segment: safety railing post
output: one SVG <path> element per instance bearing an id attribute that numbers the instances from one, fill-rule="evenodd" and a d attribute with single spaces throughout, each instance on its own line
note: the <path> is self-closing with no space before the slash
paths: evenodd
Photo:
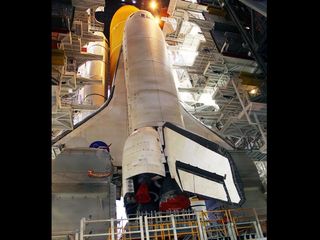
<path id="1" fill-rule="evenodd" d="M 140 216 L 139 217 L 140 231 L 141 239 L 144 240 L 144 233 L 143 222 L 143 218 L 144 217 Z"/>
<path id="2" fill-rule="evenodd" d="M 209 239 L 207 237 L 207 233 L 205 223 L 204 219 L 205 221 L 204 213 L 202 210 L 202 214 L 203 224 L 201 224 L 203 235 L 203 239 L 205 240 Z"/>
<path id="3" fill-rule="evenodd" d="M 147 216 L 144 216 L 145 225 L 146 237 L 147 240 L 150 240 L 149 232 L 148 225 L 148 221 Z"/>
<path id="4" fill-rule="evenodd" d="M 112 218 L 110 219 L 111 223 L 111 239 L 114 240 L 115 240 L 114 231 L 114 219 Z"/>
<path id="5" fill-rule="evenodd" d="M 233 224 L 232 222 L 228 222 L 227 225 L 228 235 L 229 235 L 231 240 L 237 240 L 236 234 L 234 228 Z"/>
<path id="6" fill-rule="evenodd" d="M 200 240 L 204 240 L 203 235 L 201 223 L 200 218 L 200 212 L 196 212 L 196 216 L 198 228 L 199 232 Z"/>
<path id="7" fill-rule="evenodd" d="M 256 211 L 254 207 L 253 210 L 255 216 L 257 229 L 258 230 L 257 233 L 259 232 L 259 234 L 262 238 L 263 236 L 263 232 L 261 228 L 260 222 Z"/>
<path id="8" fill-rule="evenodd" d="M 83 236 L 85 229 L 85 218 L 81 218 L 80 223 L 80 240 L 83 240 Z"/>
<path id="9" fill-rule="evenodd" d="M 263 234 L 262 236 L 258 228 L 257 223 L 256 221 L 253 221 L 253 223 L 257 236 L 257 238 L 263 238 Z"/>
<path id="10" fill-rule="evenodd" d="M 236 224 L 233 217 L 231 213 L 231 209 L 229 209 L 228 211 L 227 209 L 227 214 L 229 217 L 228 216 L 229 221 L 227 225 L 229 235 L 230 235 L 231 240 L 237 240 Z"/>
<path id="11" fill-rule="evenodd" d="M 174 240 L 178 240 L 177 235 L 175 221 L 173 214 L 170 215 L 171 219 L 172 225 L 174 237 Z"/>

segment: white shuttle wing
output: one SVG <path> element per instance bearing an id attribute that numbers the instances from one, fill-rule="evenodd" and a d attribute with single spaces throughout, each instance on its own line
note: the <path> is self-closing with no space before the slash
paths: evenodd
<path id="1" fill-rule="evenodd" d="M 95 141 L 102 141 L 110 145 L 110 153 L 113 159 L 112 163 L 115 166 L 121 166 L 122 155 L 124 143 L 128 136 L 128 121 L 127 98 L 124 74 L 123 54 L 121 54 L 119 61 L 111 97 L 110 96 L 110 101 L 108 101 L 99 108 L 97 112 L 85 119 L 80 123 L 76 125 L 74 130 L 68 132 L 62 136 L 60 136 L 58 140 L 53 141 L 54 145 L 64 144 L 64 148 L 79 148 L 88 147 Z"/>
<path id="2" fill-rule="evenodd" d="M 230 154 L 222 147 L 215 143 L 170 123 L 166 123 L 163 128 L 165 143 L 165 153 L 171 177 L 174 178 L 182 190 L 188 192 L 219 200 L 225 202 L 237 204 L 241 205 L 245 201 L 241 182 L 236 167 Z"/>

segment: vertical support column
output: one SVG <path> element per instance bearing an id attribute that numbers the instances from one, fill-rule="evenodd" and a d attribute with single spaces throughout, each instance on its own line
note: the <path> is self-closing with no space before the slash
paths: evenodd
<path id="1" fill-rule="evenodd" d="M 196 212 L 196 216 L 198 227 L 199 232 L 200 240 L 204 240 L 203 235 L 201 224 L 200 217 L 200 212 Z"/>
<path id="2" fill-rule="evenodd" d="M 83 240 L 83 236 L 85 229 L 85 218 L 81 218 L 80 223 L 80 240 Z"/>
<path id="3" fill-rule="evenodd" d="M 209 239 L 207 237 L 207 233 L 205 224 L 202 224 L 201 226 L 203 234 L 203 239 L 205 240 Z M 204 212 L 202 211 L 203 216 L 203 220 L 205 220 L 204 216 Z M 202 222 L 205 223 L 205 221 Z"/>
<path id="4" fill-rule="evenodd" d="M 263 139 L 264 143 L 267 144 L 267 140 L 264 132 L 263 131 L 258 118 L 256 114 L 257 113 L 252 114 L 254 115 L 255 121 L 257 124 L 259 130 Z"/>
<path id="5" fill-rule="evenodd" d="M 111 223 L 111 239 L 114 240 L 115 240 L 114 231 L 114 219 L 112 218 L 110 219 Z"/>
<path id="6" fill-rule="evenodd" d="M 263 235 L 262 236 L 259 230 L 257 225 L 258 225 L 256 221 L 253 221 L 253 223 L 256 233 L 256 237 L 260 239 L 261 237 L 262 239 Z"/>
<path id="7" fill-rule="evenodd" d="M 256 43 L 254 37 L 254 14 L 252 8 L 250 8 L 251 22 L 251 30 L 250 28 L 251 32 L 251 37 L 252 37 L 251 39 L 255 49 L 256 49 Z"/>
<path id="8" fill-rule="evenodd" d="M 228 233 L 229 235 L 231 240 L 237 240 L 237 235 L 234 228 L 234 221 L 232 217 L 232 215 L 230 210 L 231 209 L 227 210 L 227 214 L 228 220 L 227 227 Z"/>
<path id="9" fill-rule="evenodd" d="M 257 230 L 258 236 L 259 234 L 262 239 L 263 235 L 263 232 L 261 228 L 260 222 L 257 214 L 255 208 L 253 208 L 254 216 L 255 214 L 256 223 L 255 227 L 257 227 L 258 232 Z"/>
<path id="10" fill-rule="evenodd" d="M 236 234 L 234 230 L 233 224 L 232 222 L 228 222 L 227 225 L 228 234 L 229 234 L 231 240 L 237 240 Z"/>
<path id="11" fill-rule="evenodd" d="M 247 112 L 247 110 L 242 100 L 239 92 L 236 85 L 235 84 L 233 79 L 231 79 L 231 82 L 238 98 L 243 110 L 248 122 L 250 123 L 248 124 L 253 124 Z"/>
<path id="12" fill-rule="evenodd" d="M 144 240 L 144 231 L 143 224 L 143 220 L 142 216 L 139 216 L 140 231 L 141 239 Z"/>
<path id="13" fill-rule="evenodd" d="M 147 240 L 150 240 L 149 232 L 148 227 L 148 221 L 147 216 L 144 216 L 145 225 L 146 237 Z"/>
<path id="14" fill-rule="evenodd" d="M 178 240 L 177 235 L 175 221 L 173 214 L 170 215 L 171 219 L 172 225 L 174 237 L 174 240 Z"/>

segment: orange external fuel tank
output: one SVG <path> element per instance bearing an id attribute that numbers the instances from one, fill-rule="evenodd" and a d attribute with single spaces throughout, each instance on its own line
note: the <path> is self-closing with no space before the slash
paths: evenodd
<path id="1" fill-rule="evenodd" d="M 111 21 L 110 28 L 110 78 L 109 87 L 113 86 L 112 85 L 113 79 L 119 56 L 121 47 L 122 46 L 123 34 L 124 27 L 127 19 L 132 13 L 139 11 L 139 9 L 134 6 L 130 5 L 125 5 L 118 9 L 114 15 Z"/>

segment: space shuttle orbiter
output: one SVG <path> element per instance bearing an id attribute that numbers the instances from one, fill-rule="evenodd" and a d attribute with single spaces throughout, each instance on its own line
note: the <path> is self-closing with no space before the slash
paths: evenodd
<path id="1" fill-rule="evenodd" d="M 238 205 L 244 203 L 244 194 L 239 182 L 237 171 L 229 152 L 233 148 L 223 139 L 203 125 L 191 115 L 180 105 L 163 34 L 151 13 L 127 5 L 120 8 L 113 17 L 110 30 L 110 71 L 113 77 L 111 95 L 106 103 L 99 109 L 97 113 L 78 127 L 54 143 L 56 145 L 63 144 L 65 148 L 89 147 L 91 143 L 99 140 L 111 144 L 110 149 L 113 165 L 122 169 L 122 191 L 127 213 L 133 213 L 137 211 L 166 210 L 178 210 L 190 207 L 189 196 L 196 195 Z"/>

